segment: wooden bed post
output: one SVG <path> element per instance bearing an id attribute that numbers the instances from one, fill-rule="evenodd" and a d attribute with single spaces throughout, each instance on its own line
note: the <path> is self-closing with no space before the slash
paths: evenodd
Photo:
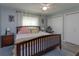
<path id="1" fill-rule="evenodd" d="M 16 44 L 16 55 L 19 56 L 20 56 L 20 44 Z"/>

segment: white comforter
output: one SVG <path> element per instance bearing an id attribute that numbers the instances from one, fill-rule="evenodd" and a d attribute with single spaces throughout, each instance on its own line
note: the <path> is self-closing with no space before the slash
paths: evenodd
<path id="1" fill-rule="evenodd" d="M 29 40 L 40 36 L 46 35 L 50 35 L 50 33 L 43 32 L 39 31 L 41 32 L 30 34 L 16 34 L 15 43 L 19 43 L 20 42 Z"/>

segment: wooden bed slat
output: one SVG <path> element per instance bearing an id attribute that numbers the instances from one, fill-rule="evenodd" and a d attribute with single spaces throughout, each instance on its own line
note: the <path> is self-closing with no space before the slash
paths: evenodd
<path id="1" fill-rule="evenodd" d="M 31 56 L 32 54 L 32 41 L 30 42 L 31 50 Z"/>
<path id="2" fill-rule="evenodd" d="M 22 56 L 24 56 L 24 44 L 22 44 Z"/>
<path id="3" fill-rule="evenodd" d="M 27 43 L 26 41 L 25 48 L 25 55 L 27 55 Z"/>

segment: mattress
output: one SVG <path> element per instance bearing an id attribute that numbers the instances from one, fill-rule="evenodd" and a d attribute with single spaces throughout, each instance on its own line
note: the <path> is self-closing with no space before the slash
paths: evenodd
<path id="1" fill-rule="evenodd" d="M 23 41 L 27 41 L 34 38 L 45 35 L 52 35 L 50 33 L 42 32 L 41 31 L 37 33 L 24 34 L 16 34 L 15 43 L 19 43 Z"/>

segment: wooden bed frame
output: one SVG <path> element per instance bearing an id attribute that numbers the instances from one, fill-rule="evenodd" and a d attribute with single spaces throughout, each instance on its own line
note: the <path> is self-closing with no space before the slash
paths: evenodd
<path id="1" fill-rule="evenodd" d="M 16 33 L 19 33 L 17 32 L 21 29 L 20 28 L 24 27 L 31 28 L 38 28 L 40 31 L 40 26 L 20 26 L 16 27 Z"/>
<path id="2" fill-rule="evenodd" d="M 15 44 L 16 48 L 16 56 L 39 56 L 45 54 L 45 53 L 54 49 L 57 47 L 59 47 L 61 50 L 61 35 L 59 34 L 52 34 L 50 35 L 46 35 L 35 38 L 31 39 L 27 41 L 25 41 L 18 43 Z M 18 28 L 19 28 L 19 27 L 18 26 Z"/>

